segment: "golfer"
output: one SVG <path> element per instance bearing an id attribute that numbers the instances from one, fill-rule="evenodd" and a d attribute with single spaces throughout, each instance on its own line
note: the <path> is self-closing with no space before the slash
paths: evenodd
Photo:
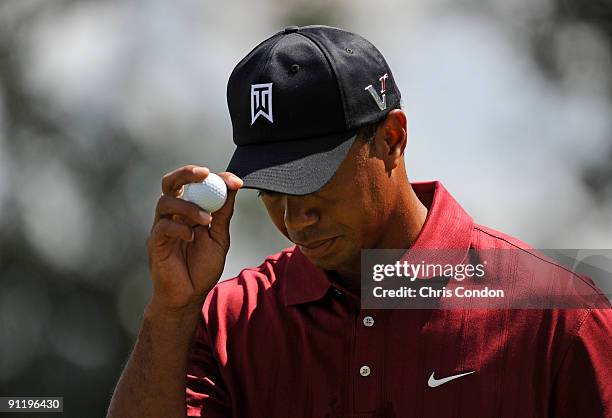
<path id="1" fill-rule="evenodd" d="M 264 40 L 239 62 L 228 80 L 227 97 L 236 149 L 226 172 L 220 174 L 230 191 L 224 207 L 210 215 L 179 197 L 184 184 L 205 180 L 210 170 L 191 164 L 165 175 L 147 247 L 154 292 L 145 310 L 137 342 L 115 390 L 107 417 L 219 418 L 430 417 L 612 417 L 612 318 L 610 306 L 566 309 L 364 309 L 361 302 L 361 254 L 363 249 L 446 249 L 462 252 L 491 249 L 518 251 L 539 267 L 558 273 L 566 270 L 542 259 L 522 241 L 476 223 L 440 182 L 409 183 L 404 157 L 408 151 L 407 118 L 400 105 L 400 90 L 383 56 L 370 42 L 355 34 L 327 26 L 289 27 Z M 236 194 L 240 188 L 256 188 L 275 227 L 296 245 L 268 257 L 257 267 L 245 268 L 238 276 L 219 283 L 230 244 L 229 228 Z M 530 271 L 508 261 L 503 270 L 504 281 L 522 290 Z M 598 293 L 589 280 L 573 274 L 570 279 Z"/>

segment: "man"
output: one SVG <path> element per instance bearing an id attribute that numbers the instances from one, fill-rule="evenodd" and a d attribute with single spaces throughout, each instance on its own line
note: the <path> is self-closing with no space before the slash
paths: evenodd
<path id="1" fill-rule="evenodd" d="M 113 396 L 108 417 L 447 417 L 612 417 L 611 310 L 582 307 L 575 309 L 361 309 L 361 249 L 448 249 L 465 253 L 476 248 L 514 250 L 557 273 L 564 270 L 541 259 L 518 240 L 475 223 L 439 182 L 409 184 L 404 163 L 407 135 L 406 116 L 400 108 L 400 93 L 389 67 L 378 50 L 360 36 L 327 26 L 290 27 L 257 45 L 235 68 L 228 83 L 228 101 L 237 148 L 226 172 L 220 174 L 229 188 L 228 201 L 211 216 L 179 198 L 183 184 L 204 180 L 209 169 L 188 165 L 165 176 L 148 245 L 154 293 L 146 309 L 138 340 Z M 238 277 L 219 283 L 230 241 L 229 228 L 236 191 L 242 187 L 260 189 L 262 201 L 278 231 L 297 245 L 267 258 L 260 266 L 243 270 Z M 524 264 L 505 262 L 503 275 L 508 282 L 523 284 L 513 272 Z M 571 280 L 593 289 L 591 283 L 571 273 Z"/>

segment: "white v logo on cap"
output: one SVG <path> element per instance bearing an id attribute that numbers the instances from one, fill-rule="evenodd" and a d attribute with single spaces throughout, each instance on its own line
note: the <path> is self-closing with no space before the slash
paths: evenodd
<path id="1" fill-rule="evenodd" d="M 474 373 L 476 371 L 472 371 L 455 375 L 450 376 L 440 379 L 435 379 L 434 375 L 435 371 L 430 375 L 428 382 L 428 385 L 430 388 L 434 388 L 461 377 Z"/>
<path id="2" fill-rule="evenodd" d="M 381 111 L 386 109 L 386 81 L 388 78 L 388 73 L 386 73 L 378 79 L 381 84 L 381 88 L 380 92 L 382 95 L 382 99 L 378 94 L 376 90 L 374 89 L 372 85 L 369 85 L 364 89 L 369 92 Z"/>

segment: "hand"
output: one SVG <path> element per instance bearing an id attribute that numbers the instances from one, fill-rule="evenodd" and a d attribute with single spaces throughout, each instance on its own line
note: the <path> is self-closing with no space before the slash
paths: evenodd
<path id="1" fill-rule="evenodd" d="M 185 184 L 203 181 L 209 174 L 208 168 L 188 165 L 165 175 L 162 180 L 162 195 L 158 201 L 153 226 L 147 242 L 147 247 L 154 291 L 151 303 L 160 308 L 179 311 L 190 306 L 200 307 L 206 295 L 220 279 L 230 245 L 229 226 L 233 212 L 236 192 L 243 184 L 242 180 L 228 172 L 218 174 L 226 183 L 228 190 L 227 200 L 222 208 L 210 215 L 195 204 L 179 198 Z"/>

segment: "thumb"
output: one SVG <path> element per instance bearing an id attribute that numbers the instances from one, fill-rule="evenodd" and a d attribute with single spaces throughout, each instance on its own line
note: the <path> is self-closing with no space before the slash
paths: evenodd
<path id="1" fill-rule="evenodd" d="M 209 231 L 210 237 L 225 248 L 229 248 L 229 229 L 230 223 L 234 210 L 235 200 L 237 192 L 243 185 L 243 181 L 232 173 L 226 172 L 217 174 L 223 179 L 227 186 L 228 190 L 227 198 L 225 204 L 218 210 L 212 214 L 213 219 Z"/>

